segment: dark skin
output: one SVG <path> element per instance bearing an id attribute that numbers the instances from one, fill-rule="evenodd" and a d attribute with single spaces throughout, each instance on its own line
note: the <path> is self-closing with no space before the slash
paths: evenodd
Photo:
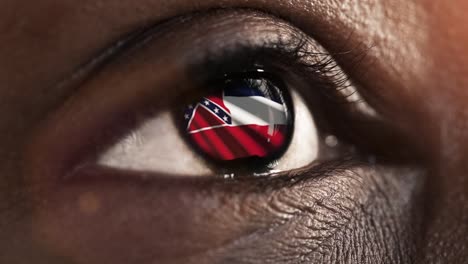
<path id="1" fill-rule="evenodd" d="M 0 263 L 415 263 L 465 263 L 468 258 L 468 186 L 466 162 L 468 135 L 466 130 L 468 93 L 468 40 L 466 32 L 468 3 L 461 0 L 440 2 L 419 0 L 322 1 L 308 0 L 284 1 L 238 0 L 114 1 L 5 1 L 0 2 L 2 18 L 0 26 L 0 148 Z M 141 172 L 105 172 L 61 180 L 67 172 L 67 154 L 80 148 L 84 139 L 99 140 L 90 134 L 105 122 L 120 114 L 114 107 L 118 104 L 130 107 L 142 103 L 149 94 L 159 98 L 154 107 L 163 109 L 170 97 L 178 96 L 160 88 L 186 78 L 172 59 L 188 50 L 199 36 L 198 49 L 211 48 L 214 39 L 248 38 L 262 33 L 269 22 L 275 28 L 280 17 L 318 42 L 330 53 L 346 53 L 336 57 L 337 62 L 360 87 L 360 92 L 404 141 L 407 150 L 403 161 L 391 156 L 373 163 L 359 162 L 342 162 L 299 171 L 293 181 L 278 179 L 243 180 L 227 182 L 213 177 L 177 178 L 155 173 L 143 179 Z M 172 33 L 152 40 L 146 48 L 101 66 L 102 53 L 138 29 L 196 11 L 205 12 L 209 9 L 243 7 L 260 11 L 231 11 L 206 19 L 194 19 L 193 27 L 176 25 L 167 30 Z M 376 139 L 379 151 L 390 147 L 390 141 Z M 156 87 L 148 93 L 144 87 Z M 354 62 L 361 57 L 359 67 Z"/>

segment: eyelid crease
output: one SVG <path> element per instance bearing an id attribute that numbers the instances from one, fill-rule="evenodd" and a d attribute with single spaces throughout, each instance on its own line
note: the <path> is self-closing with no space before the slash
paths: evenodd
<path id="1" fill-rule="evenodd" d="M 268 23 L 275 23 L 270 19 L 275 19 L 278 27 L 291 27 L 290 21 L 283 17 L 279 17 L 275 14 L 259 9 L 238 7 L 239 8 L 217 8 L 201 11 L 197 11 L 186 14 L 179 15 L 153 23 L 146 23 L 114 40 L 106 47 L 101 50 L 96 52 L 95 55 L 80 65 L 68 76 L 58 82 L 55 86 L 67 86 L 71 83 L 74 83 L 82 79 L 92 71 L 103 67 L 121 55 L 127 54 L 150 41 L 159 35 L 167 32 L 175 24 L 185 23 L 206 16 L 211 16 L 222 13 L 233 16 L 237 13 L 242 14 L 248 14 L 252 17 L 257 15 L 260 20 L 268 20 Z M 307 53 L 302 45 L 307 43 L 305 34 L 295 34 L 302 39 L 301 44 L 291 46 L 291 54 L 294 53 L 300 55 L 302 51 L 304 56 Z M 353 52 L 353 48 L 341 52 L 337 52 L 328 54 L 332 60 L 334 56 L 347 55 Z M 285 46 L 289 43 L 285 43 L 277 42 Z M 321 55 L 319 52 L 314 55 Z M 298 33 L 295 29 L 293 33 Z M 361 50 L 356 47 L 355 50 Z M 314 54 L 308 53 L 309 56 Z M 295 53 L 293 50 L 295 47 Z"/>
<path id="2" fill-rule="evenodd" d="M 119 39 L 103 49 L 99 51 L 89 59 L 75 68 L 71 73 L 54 84 L 55 89 L 66 90 L 67 92 L 62 101 L 66 100 L 72 96 L 83 82 L 85 82 L 93 73 L 102 69 L 109 63 L 116 59 L 127 50 L 134 45 L 134 41 L 147 29 L 140 28 L 119 38 Z"/>
<path id="3" fill-rule="evenodd" d="M 376 111 L 368 105 L 353 86 L 348 76 L 336 62 L 335 57 L 352 53 L 353 49 L 340 52 L 331 53 L 311 52 L 309 47 L 310 43 L 309 36 L 292 26 L 289 21 L 262 10 L 247 8 L 239 8 L 217 9 L 218 8 L 209 10 L 184 14 L 140 27 L 122 37 L 96 55 L 87 62 L 81 65 L 66 78 L 58 82 L 57 86 L 79 86 L 80 83 L 86 80 L 87 76 L 103 68 L 108 64 L 115 60 L 130 56 L 132 52 L 137 50 L 162 34 L 167 33 L 175 24 L 187 23 L 195 19 L 212 16 L 222 13 L 233 16 L 237 13 L 244 14 L 248 13 L 250 16 L 273 23 L 280 29 L 287 29 L 289 35 L 293 35 L 298 40 L 296 43 L 285 40 L 280 37 L 276 40 L 276 45 L 280 46 L 284 49 L 279 49 L 291 57 L 295 57 L 298 61 L 302 61 L 304 68 L 335 78 L 336 91 L 342 98 L 344 102 L 355 104 L 356 109 L 369 117 L 376 118 L 378 115 Z M 361 59 L 366 55 L 368 49 L 360 52 L 356 55 L 356 68 Z M 311 56 L 322 57 L 321 61 L 312 63 L 308 63 L 304 58 L 311 57 Z M 69 90 L 67 98 L 73 94 L 75 89 L 66 89 Z M 357 47 L 356 50 L 362 50 Z"/>

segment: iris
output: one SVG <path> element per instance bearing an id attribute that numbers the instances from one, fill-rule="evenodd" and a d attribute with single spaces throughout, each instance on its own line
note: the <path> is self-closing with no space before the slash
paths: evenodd
<path id="1" fill-rule="evenodd" d="M 185 106 L 183 128 L 188 140 L 201 154 L 212 160 L 224 162 L 250 160 L 269 162 L 280 157 L 289 144 L 293 129 L 293 115 L 289 94 L 280 81 L 276 81 L 263 77 L 244 78 L 240 77 L 228 78 L 216 84 L 217 87 L 196 102 Z"/>

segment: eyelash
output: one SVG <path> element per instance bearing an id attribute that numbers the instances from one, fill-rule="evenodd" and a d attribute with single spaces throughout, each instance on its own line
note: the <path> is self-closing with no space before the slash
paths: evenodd
<path id="1" fill-rule="evenodd" d="M 356 101 L 349 100 L 349 95 L 357 92 L 350 83 L 346 74 L 335 61 L 335 57 L 341 54 L 330 55 L 324 52 L 315 52 L 315 44 L 307 36 L 288 26 L 277 24 L 278 32 L 273 33 L 277 38 L 249 39 L 234 39 L 228 40 L 235 43 L 224 43 L 208 50 L 206 46 L 201 52 L 190 52 L 183 58 L 185 75 L 190 76 L 190 92 L 185 87 L 174 97 L 171 106 L 177 107 L 199 97 L 208 91 L 204 85 L 226 73 L 233 74 L 245 73 L 259 67 L 274 75 L 301 81 L 304 87 L 298 87 L 299 93 L 310 103 L 312 112 L 324 135 L 329 134 L 334 135 L 353 145 L 355 141 L 352 136 L 340 134 L 340 129 L 343 125 L 348 125 L 347 131 L 357 130 L 359 124 L 354 122 L 355 117 L 364 115 L 359 111 L 350 111 L 358 105 Z M 123 101 L 126 109 L 118 109 L 125 114 L 124 119 L 128 119 L 126 124 L 117 123 L 106 120 L 107 124 L 94 125 L 99 129 L 106 129 L 101 134 L 87 140 L 94 146 L 81 146 L 86 149 L 79 149 L 72 160 L 81 160 L 84 152 L 91 152 L 90 156 L 94 156 L 104 148 L 108 147 L 112 140 L 122 135 L 124 129 L 127 133 L 141 118 L 150 117 L 157 111 L 154 106 L 157 95 L 151 99 L 151 90 L 145 90 L 144 94 L 149 95 L 129 103 L 127 99 L 117 98 Z M 132 55 L 147 47 L 153 49 L 150 45 L 159 33 L 151 29 L 141 31 L 128 38 L 125 42 L 114 47 L 93 66 L 119 65 L 127 59 L 135 59 Z M 280 29 L 287 27 L 288 39 L 282 35 Z M 359 159 L 360 157 L 352 153 L 353 158 Z M 163 24 L 157 28 L 166 28 Z M 366 153 L 375 153 L 371 150 Z M 98 150 L 95 146 L 100 146 Z"/>
<path id="2" fill-rule="evenodd" d="M 333 56 L 329 54 L 309 52 L 304 46 L 306 44 L 301 44 L 287 48 L 289 44 L 280 42 L 273 48 L 267 45 L 260 47 L 253 48 L 246 46 L 238 47 L 220 54 L 215 57 L 207 57 L 202 64 L 197 65 L 188 70 L 191 76 L 195 76 L 194 83 L 194 87 L 204 87 L 200 90 L 200 94 L 191 95 L 187 98 L 195 98 L 204 93 L 209 92 L 205 87 L 210 87 L 209 83 L 214 80 L 219 79 L 220 76 L 245 74 L 248 75 L 260 68 L 265 72 L 260 76 L 275 79 L 280 79 L 284 83 L 284 76 L 293 74 L 301 79 L 308 86 L 298 92 L 300 92 L 309 99 L 316 97 L 314 101 L 321 101 L 321 103 L 338 104 L 343 108 L 352 108 L 359 103 L 365 103 L 361 100 L 351 100 L 350 97 L 359 93 L 351 83 L 349 78 L 334 60 Z M 178 102 L 183 101 L 187 97 L 184 95 L 176 99 Z M 308 62 L 308 58 L 321 58 L 317 61 Z M 305 40 L 301 40 L 300 43 L 305 43 Z M 357 60 L 355 67 L 359 66 Z"/>

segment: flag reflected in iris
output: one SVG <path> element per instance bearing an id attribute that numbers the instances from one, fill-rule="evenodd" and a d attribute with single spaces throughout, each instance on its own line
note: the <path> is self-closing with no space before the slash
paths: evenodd
<path id="1" fill-rule="evenodd" d="M 224 83 L 224 87 L 204 97 L 199 102 L 186 106 L 184 117 L 188 139 L 204 154 L 216 160 L 223 161 L 229 161 L 254 157 L 267 159 L 276 155 L 285 149 L 288 145 L 292 128 L 292 115 L 284 97 L 284 92 L 271 82 L 262 78 L 256 79 L 240 79 L 228 80 Z"/>

